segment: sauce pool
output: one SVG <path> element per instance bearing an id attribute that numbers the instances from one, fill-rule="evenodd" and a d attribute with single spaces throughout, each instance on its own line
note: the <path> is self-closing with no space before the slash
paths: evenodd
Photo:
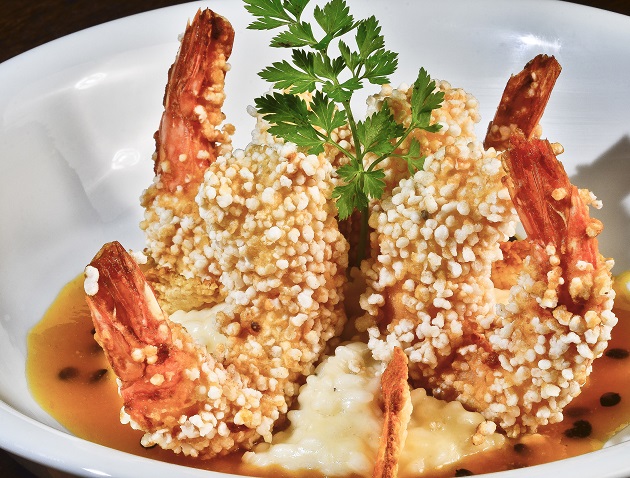
<path id="1" fill-rule="evenodd" d="M 116 379 L 100 347 L 94 339 L 92 321 L 85 301 L 82 274 L 65 286 L 43 318 L 31 331 L 28 338 L 27 376 L 32 395 L 46 411 L 74 435 L 105 446 L 144 457 L 181 465 L 224 472 L 258 476 L 313 476 L 313 472 L 295 473 L 276 468 L 260 469 L 243 464 L 239 453 L 210 460 L 199 460 L 182 456 L 156 447 L 148 449 L 141 446 L 140 441 L 143 433 L 120 423 L 119 415 L 122 402 L 117 392 Z M 565 410 L 565 418 L 563 422 L 542 428 L 539 434 L 508 440 L 502 449 L 474 455 L 455 464 L 423 475 L 432 478 L 464 476 L 531 466 L 570 457 L 600 449 L 607 440 L 630 422 L 630 307 L 615 309 L 619 320 L 604 356 L 594 362 L 593 371 L 581 394 Z"/>

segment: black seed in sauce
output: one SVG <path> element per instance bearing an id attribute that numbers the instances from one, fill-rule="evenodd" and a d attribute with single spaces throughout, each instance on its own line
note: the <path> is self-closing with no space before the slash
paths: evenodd
<path id="1" fill-rule="evenodd" d="M 565 430 L 564 434 L 569 438 L 587 438 L 592 432 L 592 427 L 589 421 L 583 420 L 579 420 L 573 423 L 573 427 Z"/>
<path id="2" fill-rule="evenodd" d="M 608 392 L 601 395 L 600 400 L 600 404 L 604 407 L 611 407 L 616 405 L 620 403 L 621 399 L 621 396 L 617 393 L 613 392 Z"/>
<path id="3" fill-rule="evenodd" d="M 429 217 L 429 213 L 428 211 L 423 209 L 421 212 L 421 218 L 426 221 Z M 465 476 L 467 475 L 463 475 L 461 476 Z"/>
<path id="4" fill-rule="evenodd" d="M 99 381 L 106 375 L 108 370 L 106 369 L 99 369 L 91 374 L 89 381 L 90 383 L 94 383 Z"/>
<path id="5" fill-rule="evenodd" d="M 61 380 L 71 380 L 75 378 L 79 375 L 79 371 L 76 367 L 68 366 L 69 367 L 65 367 L 58 372 L 58 378 Z"/>
<path id="6" fill-rule="evenodd" d="M 605 355 L 610 358 L 615 359 L 627 359 L 630 354 L 628 350 L 621 348 L 614 348 L 606 351 Z"/>
<path id="7" fill-rule="evenodd" d="M 530 450 L 529 450 L 528 446 L 522 443 L 518 443 L 514 445 L 513 448 L 515 452 L 521 454 L 525 454 L 529 453 Z"/>
<path id="8" fill-rule="evenodd" d="M 251 323 L 251 327 L 252 331 L 257 332 L 259 332 L 261 329 L 261 327 L 259 323 L 254 321 L 254 322 Z"/>
<path id="9" fill-rule="evenodd" d="M 454 476 L 457 477 L 473 476 L 474 474 L 473 472 L 467 469 L 463 468 L 459 469 L 457 469 Z"/>
<path id="10" fill-rule="evenodd" d="M 90 335 L 95 335 L 96 333 L 96 329 L 94 328 L 92 328 L 90 332 L 92 334 Z"/>

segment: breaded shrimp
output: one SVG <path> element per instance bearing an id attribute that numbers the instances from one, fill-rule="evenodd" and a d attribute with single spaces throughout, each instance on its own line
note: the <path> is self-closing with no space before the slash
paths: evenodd
<path id="1" fill-rule="evenodd" d="M 410 359 L 410 375 L 417 385 L 428 387 L 439 398 L 457 399 L 499 425 L 511 436 L 534 431 L 541 425 L 562 420 L 562 408 L 576 396 L 590 371 L 592 361 L 603 353 L 616 319 L 612 311 L 611 261 L 600 256 L 595 237 L 601 230 L 601 223 L 589 217 L 588 205 L 598 205 L 594 196 L 571 185 L 550 144 L 535 138 L 538 116 L 526 136 L 517 127 L 511 128 L 509 151 L 499 155 L 493 147 L 485 151 L 477 140 L 465 138 L 428 155 L 424 169 L 411 178 L 402 180 L 373 212 L 369 222 L 373 229 L 373 257 L 362 266 L 369 285 L 360 302 L 367 314 L 358 324 L 367 325 L 374 356 L 388 361 L 394 348 L 402 347 Z M 529 238 L 508 249 L 513 255 L 503 269 L 494 266 L 504 257 L 500 245 L 514 234 L 514 207 L 517 211 Z M 506 305 L 496 305 L 491 276 L 493 270 L 511 272 L 502 276 L 503 285 L 517 278 Z M 541 66 L 540 59 L 529 63 L 518 78 L 532 77 L 528 69 Z M 555 76 L 559 69 L 555 60 L 544 60 Z M 505 101 L 520 101 L 519 95 L 504 95 Z M 502 105 L 501 111 L 511 111 L 515 105 Z"/>
<path id="2" fill-rule="evenodd" d="M 152 185 L 142 194 L 141 201 L 146 213 L 140 227 L 145 231 L 150 270 L 148 276 L 166 309 L 171 312 L 186 305 L 189 309 L 220 301 L 217 278 L 207 270 L 208 260 L 202 252 L 208 244 L 207 237 L 202 233 L 203 223 L 199 216 L 198 207 L 194 199 L 202 181 L 204 172 L 217 156 L 231 150 L 232 125 L 227 124 L 220 129 L 225 117 L 221 109 L 225 98 L 224 82 L 234 37 L 232 26 L 226 19 L 208 9 L 198 12 L 183 36 L 177 57 L 169 72 L 164 98 L 164 110 L 158 130 L 155 134 L 156 151 L 153 157 L 155 177 Z"/>
<path id="3" fill-rule="evenodd" d="M 602 231 L 601 223 L 589 216 L 588 207 L 595 199 L 588 191 L 581 191 L 571 184 L 561 164 L 554 155 L 552 146 L 546 141 L 537 139 L 528 140 L 518 134 L 512 134 L 508 151 L 503 157 L 508 171 L 506 181 L 531 245 L 530 253 L 524 261 L 522 270 L 506 304 L 498 308 L 499 325 L 472 339 L 469 344 L 458 349 L 452 362 L 430 381 L 436 396 L 456 398 L 495 422 L 512 436 L 535 431 L 539 425 L 561 421 L 563 408 L 577 396 L 591 371 L 592 362 L 604 352 L 617 319 L 612 311 L 614 295 L 611 272 L 613 262 L 604 258 L 598 251 L 596 236 Z"/>
<path id="4" fill-rule="evenodd" d="M 198 14 L 184 36 L 179 56 L 169 76 L 165 113 L 158 136 L 156 181 L 143 197 L 147 200 L 146 228 L 152 262 L 149 266 L 150 283 L 138 266 L 119 243 L 106 244 L 89 265 L 89 277 L 99 277 L 87 296 L 98 339 L 119 379 L 123 421 L 145 432 L 142 443 L 204 458 L 252 447 L 260 438 L 270 442 L 274 423 L 286 413 L 306 375 L 311 373 L 328 340 L 340 334 L 346 321 L 342 293 L 346 277 L 348 244 L 339 231 L 332 196 L 334 169 L 325 155 L 306 155 L 294 146 L 266 134 L 260 121 L 255 141 L 246 148 L 214 157 L 218 150 L 212 146 L 214 121 L 210 121 L 211 134 L 204 129 L 205 108 L 196 106 L 189 93 L 198 92 L 200 105 L 221 92 L 204 90 L 201 71 L 185 67 L 180 75 L 180 61 L 206 41 L 218 23 L 219 38 L 231 31 L 225 20 L 208 11 Z M 190 309 L 213 303 L 219 332 L 225 336 L 212 352 L 194 341 L 185 328 L 169 319 L 163 308 L 183 305 Z M 211 84 L 221 86 L 225 67 L 221 41 L 204 54 L 219 58 L 207 66 Z M 199 115 L 201 127 L 187 114 Z M 181 284 L 188 288 L 178 294 Z"/>
<path id="5" fill-rule="evenodd" d="M 474 121 L 479 119 L 476 101 L 459 90 L 451 92 L 446 88 L 444 107 L 447 111 L 434 113 L 444 125 L 441 138 L 436 133 L 425 145 L 428 151 L 423 170 L 399 180 L 395 188 L 385 192 L 380 202 L 374 204 L 370 218 L 372 257 L 363 263 L 362 270 L 367 282 L 366 292 L 361 296 L 361 307 L 367 312 L 356 324 L 361 330 L 369 329 L 371 346 L 377 359 L 388 360 L 395 346 L 401 346 L 410 358 L 410 376 L 415 380 L 431 375 L 442 361 L 448 360 L 477 321 L 489 320 L 487 327 L 492 325 L 493 294 L 490 273 L 493 263 L 501 258 L 499 244 L 514 234 L 515 215 L 508 191 L 501 181 L 505 173 L 495 150 L 485 151 L 480 142 L 474 138 Z M 460 128 L 456 119 L 466 118 L 467 128 Z"/>

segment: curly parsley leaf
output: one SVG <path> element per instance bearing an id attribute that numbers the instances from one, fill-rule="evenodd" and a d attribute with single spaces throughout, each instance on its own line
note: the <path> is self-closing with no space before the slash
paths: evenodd
<path id="1" fill-rule="evenodd" d="M 432 80 L 425 69 L 421 68 L 412 89 L 411 105 L 412 121 L 416 126 L 432 132 L 438 131 L 441 127 L 440 125 L 430 126 L 431 112 L 440 107 L 444 99 L 444 93 L 440 91 L 435 91 L 436 87 L 436 83 Z"/>
<path id="2" fill-rule="evenodd" d="M 357 137 L 363 148 L 364 153 L 370 152 L 380 156 L 386 156 L 390 154 L 394 151 L 394 144 L 392 144 L 392 140 L 399 137 L 404 133 L 405 129 L 401 124 L 396 123 L 386 104 L 385 103 L 381 109 L 366 118 L 366 120 L 357 122 Z"/>
<path id="3" fill-rule="evenodd" d="M 318 42 L 315 38 L 310 24 L 303 22 L 293 23 L 288 26 L 288 30 L 280 33 L 271 40 L 270 46 L 278 48 L 295 48 L 314 45 Z"/>
<path id="4" fill-rule="evenodd" d="M 368 206 L 370 199 L 380 198 L 385 188 L 385 183 L 383 179 L 385 175 L 384 171 L 380 169 L 371 171 L 366 171 L 360 163 L 354 159 L 348 163 L 340 167 L 337 171 L 340 178 L 344 180 L 346 184 L 336 187 L 333 191 L 332 197 L 337 199 L 337 205 L 340 219 L 343 220 L 347 218 L 352 214 L 354 210 L 362 210 Z"/>
<path id="5" fill-rule="evenodd" d="M 313 14 L 316 21 L 326 35 L 322 39 L 314 48 L 323 51 L 327 50 L 329 45 L 332 40 L 343 35 L 351 30 L 355 27 L 354 18 L 350 15 L 349 8 L 344 0 L 331 0 L 322 8 L 316 6 Z"/>
<path id="6" fill-rule="evenodd" d="M 259 112 L 266 115 L 271 125 L 269 129 L 270 133 L 306 148 L 313 154 L 318 154 L 324 151 L 323 145 L 324 143 L 316 130 L 311 126 L 311 116 L 306 102 L 297 96 L 278 93 L 273 93 L 255 99 L 255 103 Z"/>
<path id="7" fill-rule="evenodd" d="M 322 92 L 317 91 L 312 99 L 311 108 L 309 115 L 309 119 L 312 126 L 318 127 L 325 131 L 327 137 L 329 137 L 334 130 L 343 126 L 347 123 L 347 117 L 345 111 L 337 109 L 335 103 Z"/>
<path id="8" fill-rule="evenodd" d="M 381 197 L 383 193 L 385 187 L 385 183 L 383 179 L 385 176 L 385 172 L 381 169 L 377 169 L 370 171 L 366 171 L 363 176 L 364 183 L 363 186 L 366 195 L 370 198 L 376 199 Z"/>
<path id="9" fill-rule="evenodd" d="M 413 138 L 408 149 L 407 153 L 401 156 L 405 160 L 407 164 L 410 175 L 414 175 L 418 171 L 423 169 L 426 157 L 421 154 L 421 145 L 417 139 Z"/>
<path id="10" fill-rule="evenodd" d="M 295 15 L 296 11 L 294 8 L 287 8 L 287 4 L 293 2 L 284 2 L 281 0 L 244 0 L 246 10 L 258 19 L 248 26 L 249 29 L 265 30 L 269 30 L 293 23 L 298 16 Z M 301 2 L 305 7 L 309 0 Z"/>
<path id="11" fill-rule="evenodd" d="M 336 187 L 333 191 L 332 196 L 336 201 L 339 217 L 342 220 L 346 219 L 351 216 L 354 210 L 362 210 L 369 205 L 369 199 L 361 189 L 359 182 L 353 181 L 341 186 Z"/>
<path id="12" fill-rule="evenodd" d="M 274 63 L 260 72 L 259 75 L 264 79 L 274 84 L 274 88 L 281 90 L 289 89 L 294 93 L 300 93 L 314 90 L 318 79 L 313 70 L 312 65 L 304 64 L 294 61 L 295 67 L 285 60 Z"/>

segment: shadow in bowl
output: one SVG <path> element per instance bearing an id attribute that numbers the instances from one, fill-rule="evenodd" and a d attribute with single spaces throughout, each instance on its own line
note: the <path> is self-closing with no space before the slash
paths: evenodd
<path id="1" fill-rule="evenodd" d="M 615 258 L 615 267 L 614 272 L 618 274 L 625 270 L 630 268 L 630 249 L 625 239 L 630 237 L 630 204 L 626 203 L 626 199 L 630 194 L 630 137 L 624 136 L 591 164 L 578 166 L 577 172 L 570 180 L 579 187 L 588 187 L 597 197 L 603 201 L 604 207 L 600 210 L 592 211 L 593 216 L 601 220 L 604 225 L 604 231 L 600 237 L 600 250 L 604 256 Z"/>

